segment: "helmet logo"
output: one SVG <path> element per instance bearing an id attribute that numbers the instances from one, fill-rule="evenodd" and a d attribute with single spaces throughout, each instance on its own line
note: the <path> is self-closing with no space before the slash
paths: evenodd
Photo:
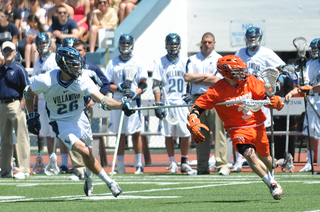
<path id="1" fill-rule="evenodd" d="M 228 66 L 225 62 L 222 66 L 222 68 L 226 70 L 227 68 L 228 70 Z"/>

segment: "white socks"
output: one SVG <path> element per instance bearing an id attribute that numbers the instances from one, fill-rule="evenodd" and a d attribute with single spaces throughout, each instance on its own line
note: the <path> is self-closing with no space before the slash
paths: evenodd
<path id="1" fill-rule="evenodd" d="M 264 182 L 269 188 L 272 183 L 277 183 L 274 178 L 269 171 L 264 177 L 262 177 L 263 182 Z"/>
<path id="2" fill-rule="evenodd" d="M 142 163 L 142 153 L 137 153 L 139 154 L 135 154 L 136 162 L 137 162 L 136 167 L 142 167 L 143 166 Z"/>
<path id="3" fill-rule="evenodd" d="M 236 154 L 236 162 L 242 162 L 242 154 L 240 154 L 240 153 L 236 151 L 235 156 Z"/>
<path id="4" fill-rule="evenodd" d="M 171 164 L 176 163 L 175 161 L 175 157 L 173 156 L 171 156 L 169 157 Z"/>
<path id="5" fill-rule="evenodd" d="M 68 167 L 68 154 L 61 154 L 61 161 L 62 159 L 61 165 L 63 165 L 67 167 Z"/>
<path id="6" fill-rule="evenodd" d="M 102 180 L 108 185 L 113 181 L 106 173 L 103 168 L 101 171 L 97 176 Z"/>

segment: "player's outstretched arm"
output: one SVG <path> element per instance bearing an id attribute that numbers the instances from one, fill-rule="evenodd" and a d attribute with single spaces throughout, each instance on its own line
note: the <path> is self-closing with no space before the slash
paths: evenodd
<path id="1" fill-rule="evenodd" d="M 203 143 L 201 142 L 205 141 L 205 137 L 201 132 L 203 129 L 207 131 L 209 131 L 209 128 L 205 125 L 201 123 L 199 118 L 201 114 L 204 110 L 199 107 L 196 105 L 194 105 L 190 111 L 190 113 L 188 116 L 188 122 L 187 127 L 191 134 L 193 139 L 196 143 Z"/>
<path id="2" fill-rule="evenodd" d="M 36 135 L 38 135 L 40 131 L 41 127 L 41 123 L 39 117 L 40 117 L 39 113 L 34 111 L 34 96 L 36 95 L 31 89 L 29 86 L 25 86 L 27 87 L 24 90 L 24 91 L 23 95 L 26 100 L 26 105 L 28 112 L 28 116 L 27 123 L 28 131 Z"/>

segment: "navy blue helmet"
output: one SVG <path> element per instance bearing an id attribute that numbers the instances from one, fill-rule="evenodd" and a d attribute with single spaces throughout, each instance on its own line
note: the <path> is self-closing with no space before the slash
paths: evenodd
<path id="1" fill-rule="evenodd" d="M 316 38 L 312 40 L 309 46 L 310 48 L 310 56 L 312 60 L 313 60 L 317 59 L 319 54 L 318 51 L 318 47 L 320 47 L 316 45 L 318 45 L 318 40 L 319 42 L 320 38 Z"/>
<path id="2" fill-rule="evenodd" d="M 63 47 L 69 47 L 67 46 L 72 47 L 73 47 L 73 45 L 76 40 L 74 37 L 67 37 L 63 39 L 62 44 Z"/>
<path id="3" fill-rule="evenodd" d="M 246 40 L 246 45 L 248 49 L 252 51 L 258 46 L 260 46 L 260 45 L 262 38 L 262 30 L 258 27 L 251 27 L 249 28 L 248 28 L 245 34 Z"/>
<path id="4" fill-rule="evenodd" d="M 57 64 L 63 72 L 67 73 L 66 74 L 74 79 L 77 79 L 82 73 L 83 62 L 84 62 L 82 57 L 81 57 L 79 53 L 75 48 L 71 47 L 59 47 L 57 50 L 56 56 L 56 60 Z"/>
<path id="5" fill-rule="evenodd" d="M 165 46 L 167 50 L 169 56 L 173 58 L 177 57 L 179 53 L 181 46 L 181 41 L 180 36 L 176 33 L 171 33 L 167 35 L 165 39 Z M 170 47 L 169 45 L 170 43 Z"/>
<path id="6" fill-rule="evenodd" d="M 36 47 L 38 52 L 40 56 L 44 56 L 44 57 L 48 55 L 51 49 L 51 39 L 49 35 L 47 33 L 43 32 L 41 33 L 40 33 L 36 36 L 35 41 Z"/>
<path id="7" fill-rule="evenodd" d="M 134 47 L 134 37 L 130 34 L 121 34 L 119 38 L 118 44 L 118 48 L 121 55 L 125 57 L 129 57 L 132 52 Z"/>

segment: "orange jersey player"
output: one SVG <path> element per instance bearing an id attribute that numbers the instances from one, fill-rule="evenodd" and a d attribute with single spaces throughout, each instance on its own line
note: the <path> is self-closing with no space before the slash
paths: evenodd
<path id="1" fill-rule="evenodd" d="M 208 130 L 208 127 L 201 123 L 199 118 L 204 110 L 215 108 L 219 116 L 224 123 L 224 127 L 228 132 L 232 140 L 234 148 L 246 158 L 251 168 L 257 175 L 261 177 L 263 181 L 269 188 L 273 199 L 280 200 L 284 193 L 279 183 L 278 184 L 272 175 L 272 159 L 269 150 L 269 144 L 264 123 L 266 117 L 261 110 L 252 111 L 248 109 L 242 104 L 234 104 L 233 101 L 246 100 L 262 100 L 268 98 L 265 93 L 264 83 L 252 75 L 245 73 L 246 65 L 239 57 L 232 55 L 228 55 L 218 59 L 217 70 L 225 77 L 209 88 L 205 94 L 199 97 L 192 108 L 188 117 L 189 122 L 188 127 L 194 140 L 201 143 L 205 139 L 200 130 Z M 283 106 L 282 99 L 278 96 L 271 96 L 270 104 L 265 107 L 281 110 Z M 230 104 L 220 105 L 215 105 L 220 102 L 230 102 Z"/>

